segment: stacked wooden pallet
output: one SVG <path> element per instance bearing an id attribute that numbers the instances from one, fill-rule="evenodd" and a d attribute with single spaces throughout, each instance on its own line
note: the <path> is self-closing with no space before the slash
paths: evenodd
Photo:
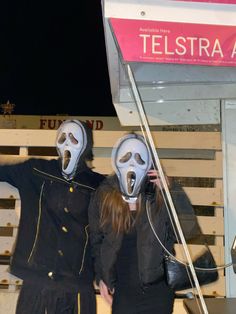
<path id="1" fill-rule="evenodd" d="M 222 161 L 221 133 L 216 131 L 209 132 L 199 131 L 195 132 L 181 131 L 156 131 L 152 133 L 155 144 L 164 169 L 168 176 L 177 178 L 181 182 L 195 209 L 203 232 L 208 240 L 217 264 L 224 264 L 224 223 L 223 219 L 224 213 L 223 194 Z M 20 198 L 17 190 L 6 183 L 0 183 L 0 287 L 6 291 L 18 290 L 22 281 L 8 273 L 8 265 L 14 246 L 20 212 Z M 56 158 L 55 145 L 56 130 L 46 130 L 0 129 L 0 162 L 13 163 L 34 156 L 41 156 L 45 158 Z M 94 131 L 94 156 L 93 167 L 98 172 L 108 174 L 112 172 L 110 157 L 112 147 L 115 143 L 126 132 L 122 131 Z M 202 287 L 203 294 L 210 296 L 225 296 L 225 280 L 224 271 L 220 270 L 219 281 Z M 204 245 L 200 243 L 191 243 L 189 248 L 192 258 L 199 253 Z M 177 253 L 180 254 L 181 249 L 177 244 Z"/>

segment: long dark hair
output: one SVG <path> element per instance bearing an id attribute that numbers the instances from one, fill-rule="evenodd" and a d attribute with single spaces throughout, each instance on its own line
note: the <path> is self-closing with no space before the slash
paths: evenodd
<path id="1" fill-rule="evenodd" d="M 118 184 L 118 180 L 116 176 L 112 176 L 114 177 L 110 177 L 110 181 L 112 180 L 113 182 L 105 187 L 101 187 L 99 192 L 100 196 L 99 198 L 100 202 L 99 206 L 101 210 L 100 213 L 100 226 L 103 227 L 107 225 L 111 225 L 112 229 L 116 234 L 129 232 L 131 228 L 134 224 L 139 218 L 144 209 L 145 205 L 145 200 L 147 196 L 145 186 L 147 187 L 147 181 L 144 182 L 144 187 L 140 193 L 137 199 L 135 221 L 133 218 L 132 212 L 129 207 L 129 204 L 123 200 L 122 195 L 119 189 Z M 162 200 L 161 194 L 154 188 L 151 196 L 152 200 L 156 202 L 157 208 L 161 204 Z M 148 185 L 151 184 L 153 183 L 148 183 Z"/>

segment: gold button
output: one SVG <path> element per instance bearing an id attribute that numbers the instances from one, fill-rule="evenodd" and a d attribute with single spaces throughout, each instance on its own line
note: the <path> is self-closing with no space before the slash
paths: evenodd
<path id="1" fill-rule="evenodd" d="M 64 207 L 64 210 L 67 214 L 69 211 L 67 207 Z"/>
<path id="2" fill-rule="evenodd" d="M 58 254 L 61 256 L 63 256 L 64 255 L 62 250 L 58 250 Z"/>
<path id="3" fill-rule="evenodd" d="M 68 232 L 67 228 L 64 226 L 62 226 L 62 230 L 65 232 Z"/>
<path id="4" fill-rule="evenodd" d="M 53 278 L 53 272 L 49 272 L 48 274 L 48 278 L 49 276 L 52 280 Z"/>
<path id="5" fill-rule="evenodd" d="M 71 192 L 75 191 L 74 190 L 73 187 L 70 187 L 69 190 Z"/>

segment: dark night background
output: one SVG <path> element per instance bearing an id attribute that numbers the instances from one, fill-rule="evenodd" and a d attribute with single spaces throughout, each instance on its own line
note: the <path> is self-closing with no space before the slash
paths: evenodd
<path id="1" fill-rule="evenodd" d="M 57 114 L 105 116 L 115 116 L 116 114 L 112 103 L 108 75 L 102 19 L 101 4 L 98 0 L 89 1 L 75 0 L 62 2 L 53 0 L 44 1 L 8 0 L 3 0 L 0 5 L 0 38 L 1 42 L 0 59 L 0 104 L 10 101 L 15 104 L 14 114 L 52 115 Z"/>

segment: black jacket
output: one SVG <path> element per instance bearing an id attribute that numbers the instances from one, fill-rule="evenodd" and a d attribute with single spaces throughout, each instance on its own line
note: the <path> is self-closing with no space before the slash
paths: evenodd
<path id="1" fill-rule="evenodd" d="M 108 177 L 100 186 L 91 200 L 89 211 L 89 216 L 92 250 L 95 261 L 96 278 L 97 284 L 101 278 L 108 286 L 111 290 L 115 286 L 116 280 L 115 265 L 117 256 L 122 243 L 123 234 L 115 235 L 110 225 L 101 228 L 99 224 L 100 208 L 100 191 L 109 193 L 113 189 L 118 189 L 118 185 L 116 177 Z M 150 227 L 146 210 L 143 210 L 139 218 L 136 223 L 137 239 L 138 261 L 139 276 L 141 284 L 145 285 L 162 279 L 164 274 L 164 267 L 163 263 L 164 251 Z M 142 205 L 144 209 L 150 203 L 150 213 L 154 228 L 161 242 L 173 253 L 174 244 L 176 240 L 166 207 L 163 202 L 159 209 L 155 200 L 155 193 L 145 190 L 142 193 Z M 201 233 L 197 220 L 190 202 L 183 190 L 177 183 L 173 183 L 171 191 L 172 199 L 179 214 L 179 218 L 186 240 Z"/>
<path id="2" fill-rule="evenodd" d="M 53 280 L 63 280 L 76 285 L 82 283 L 91 283 L 93 279 L 93 274 L 90 254 L 88 220 L 88 206 L 91 194 L 97 187 L 104 177 L 101 175 L 92 171 L 86 166 L 81 167 L 73 181 L 69 182 L 62 177 L 58 160 L 52 160 L 34 159 L 33 158 L 19 164 L 0 166 L 0 180 L 5 181 L 17 188 L 19 192 L 21 200 L 21 213 L 18 233 L 14 253 L 11 260 L 10 269 L 11 273 L 23 279 L 39 280 L 41 278 L 49 278 Z"/>

